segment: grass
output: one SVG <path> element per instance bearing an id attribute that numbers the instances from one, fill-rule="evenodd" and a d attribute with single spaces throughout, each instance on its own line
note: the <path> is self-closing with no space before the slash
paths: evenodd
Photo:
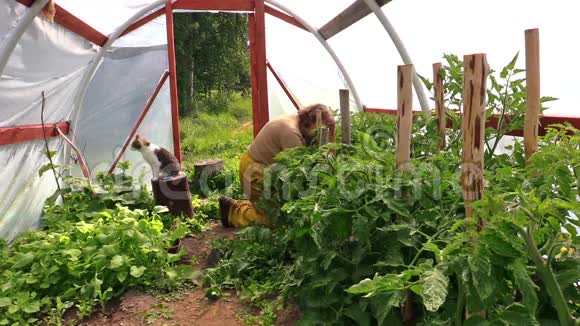
<path id="1" fill-rule="evenodd" d="M 241 154 L 243 154 L 253 139 L 252 135 L 251 112 L 251 98 L 237 95 L 232 98 L 231 106 L 219 113 L 203 112 L 181 118 L 180 121 L 182 148 L 184 153 L 184 163 L 186 168 L 192 169 L 195 162 L 206 159 L 213 158 L 223 158 L 227 167 L 237 168 L 238 161 Z"/>
<path id="2" fill-rule="evenodd" d="M 210 109 L 187 116 L 182 117 L 180 121 L 181 139 L 184 156 L 184 166 L 189 176 L 193 175 L 195 162 L 207 159 L 220 158 L 224 160 L 226 173 L 230 175 L 233 179 L 237 178 L 239 167 L 239 159 L 253 140 L 251 117 L 252 108 L 251 97 L 243 97 L 237 94 L 232 94 L 226 108 L 214 106 L 215 100 L 206 104 Z"/>

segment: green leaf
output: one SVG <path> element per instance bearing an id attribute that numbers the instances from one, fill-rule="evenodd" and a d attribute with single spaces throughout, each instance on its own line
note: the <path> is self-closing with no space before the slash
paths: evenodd
<path id="1" fill-rule="evenodd" d="M 0 297 L 0 308 L 3 307 L 5 307 L 11 305 L 12 299 L 8 297 Z"/>
<path id="2" fill-rule="evenodd" d="M 508 269 L 512 271 L 516 284 L 521 292 L 522 293 L 524 306 L 528 308 L 531 315 L 535 315 L 538 304 L 538 300 L 536 292 L 538 288 L 531 279 L 524 263 L 522 262 L 516 262 L 508 266 Z"/>
<path id="3" fill-rule="evenodd" d="M 59 152 L 57 151 L 49 151 L 43 150 L 42 153 L 47 156 L 51 158 L 52 158 Z"/>
<path id="4" fill-rule="evenodd" d="M 363 311 L 360 307 L 359 305 L 352 305 L 347 308 L 344 311 L 345 316 L 349 317 L 350 318 L 358 324 L 356 325 L 366 326 L 370 326 L 371 324 L 371 317 L 368 312 Z"/>
<path id="5" fill-rule="evenodd" d="M 144 273 L 146 269 L 146 267 L 142 266 L 136 267 L 138 266 L 131 266 L 130 273 L 130 275 L 136 278 L 140 278 Z"/>
<path id="6" fill-rule="evenodd" d="M 25 312 L 30 314 L 35 313 L 40 311 L 40 303 L 38 302 L 30 302 L 28 303 L 22 307 L 22 310 Z"/>
<path id="7" fill-rule="evenodd" d="M 49 163 L 48 163 L 44 165 L 39 169 L 39 177 L 42 177 L 44 173 L 51 169 L 55 167 L 53 164 Z"/>
<path id="8" fill-rule="evenodd" d="M 425 272 L 421 277 L 422 289 L 421 295 L 423 299 L 423 303 L 428 311 L 434 312 L 438 310 L 439 308 L 445 301 L 448 291 L 447 289 L 449 280 L 441 271 L 436 269 L 434 270 Z"/>
<path id="9" fill-rule="evenodd" d="M 120 255 L 116 255 L 111 259 L 110 266 L 108 266 L 112 269 L 116 269 L 124 265 L 125 257 Z"/>
<path id="10" fill-rule="evenodd" d="M 30 252 L 29 253 L 21 254 L 23 253 L 18 254 L 16 262 L 12 267 L 14 269 L 20 269 L 27 266 L 33 262 L 35 257 L 34 253 Z"/>
<path id="11" fill-rule="evenodd" d="M 128 275 L 127 271 L 125 270 L 118 272 L 117 275 L 117 280 L 122 283 L 125 281 Z"/>

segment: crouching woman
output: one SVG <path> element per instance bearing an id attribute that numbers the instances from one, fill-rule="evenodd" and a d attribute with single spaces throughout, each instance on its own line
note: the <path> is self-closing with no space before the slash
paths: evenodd
<path id="1" fill-rule="evenodd" d="M 270 221 L 266 215 L 255 206 L 264 191 L 264 168 L 273 163 L 274 157 L 285 149 L 309 145 L 313 143 L 317 127 L 317 115 L 321 115 L 321 123 L 329 128 L 329 138 L 330 142 L 335 142 L 335 119 L 328 107 L 322 104 L 313 104 L 298 111 L 298 112 L 269 121 L 260 131 L 246 152 L 240 157 L 239 174 L 241 184 L 246 200 L 236 200 L 226 197 L 220 198 L 219 202 L 222 226 L 227 227 L 240 227 L 255 224 L 269 225 Z"/>

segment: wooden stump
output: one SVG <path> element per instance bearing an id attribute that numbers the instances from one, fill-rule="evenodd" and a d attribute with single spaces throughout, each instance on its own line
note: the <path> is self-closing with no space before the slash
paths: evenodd
<path id="1" fill-rule="evenodd" d="M 225 166 L 223 159 L 215 158 L 217 159 L 209 159 L 197 162 L 194 165 L 195 169 L 194 174 L 194 179 L 199 180 L 201 175 L 207 176 L 219 172 L 223 171 Z"/>
<path id="2" fill-rule="evenodd" d="M 190 190 L 186 175 L 180 175 L 169 179 L 155 180 L 151 180 L 153 193 L 156 205 L 166 206 L 171 214 L 178 216 L 182 214 L 188 217 L 193 217 L 193 210 Z"/>

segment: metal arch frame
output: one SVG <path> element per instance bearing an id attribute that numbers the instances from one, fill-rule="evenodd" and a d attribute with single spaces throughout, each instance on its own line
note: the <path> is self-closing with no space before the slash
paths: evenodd
<path id="1" fill-rule="evenodd" d="M 377 17 L 387 32 L 398 51 L 402 59 L 405 64 L 412 64 L 411 58 L 398 34 L 384 13 L 374 0 L 364 0 L 364 1 Z M 413 71 L 413 84 L 422 110 L 426 116 L 430 116 L 430 110 L 427 98 L 424 92 L 423 85 L 416 71 Z"/>
<path id="2" fill-rule="evenodd" d="M 41 11 L 46 4 L 47 4 L 49 0 L 38 0 L 33 3 L 19 19 L 18 23 L 16 25 L 12 30 L 10 30 L 7 36 L 0 44 L 0 76 L 1 76 L 10 57 L 14 49 L 27 28 L 34 19 Z"/>
<path id="3" fill-rule="evenodd" d="M 288 8 L 280 4 L 274 0 L 264 0 L 265 2 L 278 8 L 289 14 L 304 26 L 309 32 L 313 34 L 316 38 L 323 46 L 335 62 L 346 81 L 351 91 L 360 112 L 363 108 L 360 98 L 353 82 L 345 68 L 333 49 L 328 43 L 324 37 L 320 34 L 318 30 L 311 25 L 304 19 Z"/>

